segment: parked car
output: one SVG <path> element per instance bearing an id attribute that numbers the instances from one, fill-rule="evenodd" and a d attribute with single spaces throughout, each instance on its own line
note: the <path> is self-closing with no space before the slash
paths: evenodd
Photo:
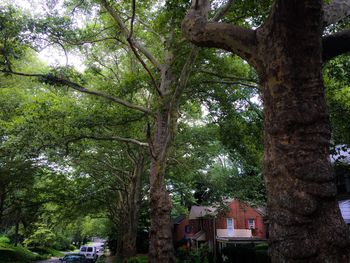
<path id="1" fill-rule="evenodd" d="M 87 261 L 85 256 L 81 254 L 71 254 L 67 255 L 63 256 L 65 257 L 58 259 L 63 263 L 68 263 L 72 262 L 77 263 L 86 263 Z"/>
<path id="2" fill-rule="evenodd" d="M 87 262 L 95 262 L 97 259 L 98 258 L 97 251 L 96 247 L 92 246 L 81 246 L 80 249 L 79 254 L 84 255 L 86 258 Z"/>

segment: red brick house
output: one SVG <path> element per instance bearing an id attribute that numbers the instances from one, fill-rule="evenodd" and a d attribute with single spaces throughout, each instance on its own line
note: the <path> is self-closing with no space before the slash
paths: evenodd
<path id="1" fill-rule="evenodd" d="M 244 243 L 258 243 L 266 240 L 266 227 L 263 220 L 265 213 L 263 208 L 255 208 L 244 202 L 234 199 L 226 200 L 226 208 L 223 210 L 217 207 L 201 206 L 192 206 L 190 213 L 188 218 L 184 217 L 182 219 L 174 228 L 174 240 L 178 241 L 181 239 L 191 241 L 192 246 L 198 247 L 201 243 L 206 243 L 212 251 L 216 247 L 222 248 L 227 243 L 239 244 Z"/>

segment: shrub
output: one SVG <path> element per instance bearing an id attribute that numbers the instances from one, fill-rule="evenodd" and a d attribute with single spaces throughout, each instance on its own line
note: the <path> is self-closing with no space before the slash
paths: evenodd
<path id="1" fill-rule="evenodd" d="M 132 257 L 128 259 L 127 262 L 128 263 L 141 263 L 141 260 L 139 258 L 135 257 Z"/>
<path id="2" fill-rule="evenodd" d="M 0 255 L 1 263 L 16 263 L 14 262 L 23 263 L 32 262 L 33 260 L 37 260 L 44 259 L 46 258 L 36 255 L 27 249 L 19 245 L 15 247 L 14 246 L 9 244 L 7 247 L 0 247 Z"/>
<path id="3" fill-rule="evenodd" d="M 6 236 L 2 235 L 0 235 L 0 244 L 9 244 L 10 243 L 10 239 Z"/>
<path id="4" fill-rule="evenodd" d="M 246 263 L 267 263 L 271 262 L 267 254 L 267 247 L 263 245 L 261 245 L 257 250 L 256 248 L 249 246 L 240 246 L 238 247 L 228 246 L 222 249 L 221 253 L 227 258 L 225 262 Z"/>
<path id="5" fill-rule="evenodd" d="M 38 224 L 36 230 L 26 239 L 25 239 L 23 243 L 28 247 L 52 247 L 54 243 L 55 239 L 55 235 L 52 231 L 41 224 Z"/>

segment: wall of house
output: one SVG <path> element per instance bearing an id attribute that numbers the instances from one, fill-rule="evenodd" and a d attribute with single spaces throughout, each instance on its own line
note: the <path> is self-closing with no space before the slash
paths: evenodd
<path id="1" fill-rule="evenodd" d="M 253 236 L 261 238 L 266 238 L 265 224 L 264 226 L 262 215 L 252 208 L 246 205 L 238 200 L 235 200 L 230 204 L 228 213 L 217 217 L 216 222 L 216 229 L 227 229 L 227 218 L 233 218 L 234 222 L 234 229 L 248 229 L 248 219 L 254 219 L 255 227 L 252 231 Z"/>
<path id="2" fill-rule="evenodd" d="M 183 239 L 184 237 L 188 237 L 191 235 L 188 233 L 186 233 L 185 229 L 186 225 L 189 225 L 189 220 L 188 218 L 184 218 L 179 224 L 174 225 L 174 236 L 173 234 L 174 241 L 179 241 Z"/>

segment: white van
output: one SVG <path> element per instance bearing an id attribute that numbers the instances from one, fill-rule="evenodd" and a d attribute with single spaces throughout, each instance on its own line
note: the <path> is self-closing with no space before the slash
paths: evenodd
<path id="1" fill-rule="evenodd" d="M 86 256 L 87 262 L 95 262 L 97 259 L 98 258 L 97 251 L 96 247 L 92 246 L 81 246 L 80 249 L 79 254 Z"/>

